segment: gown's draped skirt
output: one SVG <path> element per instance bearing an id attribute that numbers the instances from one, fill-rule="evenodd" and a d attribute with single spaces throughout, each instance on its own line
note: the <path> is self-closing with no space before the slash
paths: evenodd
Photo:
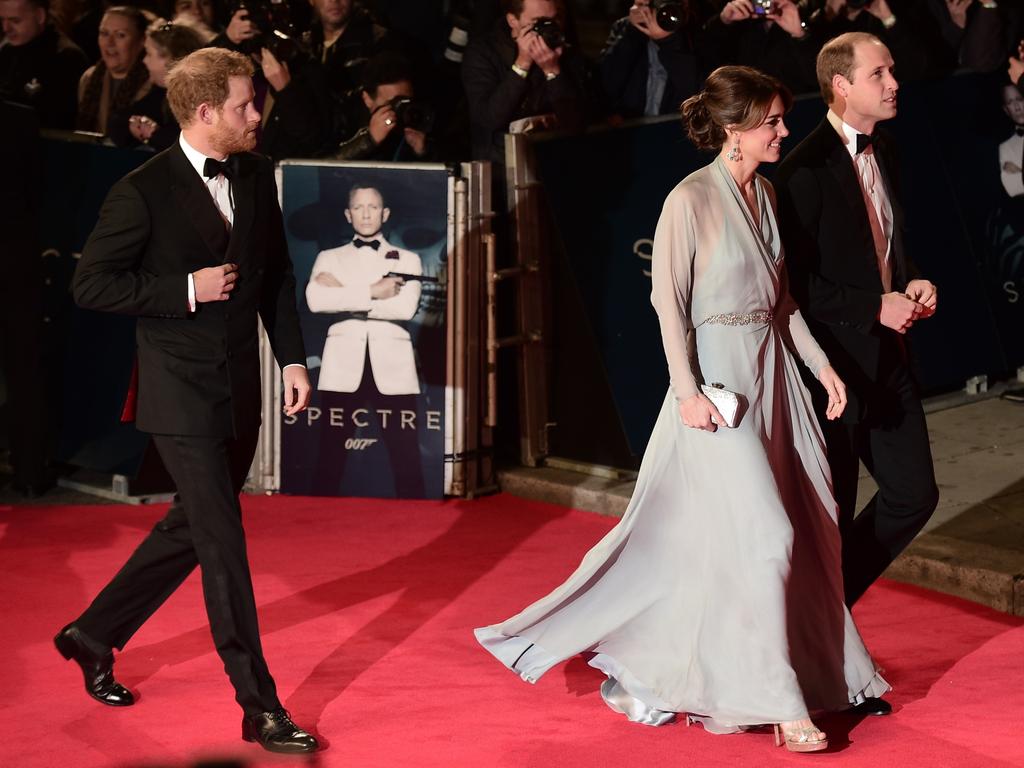
<path id="1" fill-rule="evenodd" d="M 622 520 L 587 555 L 565 583 L 506 622 L 476 630 L 477 639 L 493 656 L 531 683 L 556 664 L 584 651 L 593 654 L 589 663 L 612 678 L 601 689 L 608 704 L 639 723 L 662 724 L 672 712 L 693 713 L 711 731 L 730 732 L 741 726 L 802 719 L 811 711 L 840 709 L 889 689 L 865 649 L 843 601 L 839 537 L 822 438 L 794 360 L 773 323 L 739 326 L 704 323 L 695 332 L 703 380 L 722 384 L 746 398 L 738 427 L 712 433 L 685 427 L 671 392 L 665 399 L 646 450 L 632 499 Z"/>

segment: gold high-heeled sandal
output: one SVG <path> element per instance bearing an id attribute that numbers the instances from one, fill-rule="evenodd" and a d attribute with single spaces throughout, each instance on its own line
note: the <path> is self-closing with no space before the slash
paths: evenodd
<path id="1" fill-rule="evenodd" d="M 813 726 L 795 728 L 787 732 L 779 723 L 774 724 L 775 746 L 785 746 L 790 752 L 813 752 L 825 750 L 828 746 L 828 738 L 820 739 L 812 738 L 821 730 Z"/>

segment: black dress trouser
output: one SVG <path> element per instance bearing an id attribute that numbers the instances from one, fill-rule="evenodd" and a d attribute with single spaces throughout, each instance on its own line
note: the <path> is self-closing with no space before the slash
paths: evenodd
<path id="1" fill-rule="evenodd" d="M 258 431 L 248 435 L 235 439 L 210 437 L 153 435 L 153 440 L 178 491 L 173 505 L 76 623 L 88 637 L 109 647 L 122 648 L 142 625 L 198 565 L 201 569 L 203 593 L 215 646 L 235 691 L 236 698 L 246 715 L 269 711 L 281 706 L 262 651 L 238 497 L 255 453 Z"/>
<path id="2" fill-rule="evenodd" d="M 923 528 L 934 511 L 939 499 L 924 412 L 907 365 L 901 362 L 892 369 L 881 390 L 886 393 L 886 402 L 860 422 L 822 421 L 839 513 L 845 598 L 847 605 L 851 607 Z M 857 516 L 856 503 L 860 460 L 865 464 L 879 489 Z"/>

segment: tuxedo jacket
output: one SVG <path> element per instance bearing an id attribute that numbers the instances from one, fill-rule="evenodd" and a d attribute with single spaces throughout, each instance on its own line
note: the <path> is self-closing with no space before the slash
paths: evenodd
<path id="1" fill-rule="evenodd" d="M 296 309 L 295 282 L 287 250 L 272 162 L 250 152 L 234 156 L 238 166 L 231 183 L 235 220 L 229 232 L 205 184 L 176 143 L 115 184 L 102 207 L 99 220 L 87 242 L 73 280 L 74 300 L 83 308 L 137 316 L 138 397 L 136 422 L 140 430 L 156 434 L 233 437 L 258 428 L 262 417 L 257 318 L 261 319 L 280 366 L 306 361 Z M 187 274 L 228 262 L 238 264 L 239 277 L 228 300 L 197 304 L 196 312 L 189 312 Z"/>
<path id="2" fill-rule="evenodd" d="M 375 385 L 380 393 L 386 395 L 419 394 L 420 387 L 411 335 L 402 322 L 412 320 L 418 310 L 422 284 L 416 281 L 405 282 L 396 296 L 386 299 L 372 299 L 369 287 L 391 271 L 408 274 L 422 274 L 421 259 L 416 253 L 395 247 L 378 234 L 379 248 L 359 247 L 352 243 L 320 252 L 314 264 L 306 291 L 307 302 L 311 311 L 336 314 L 338 319 L 330 326 L 324 348 L 318 382 L 318 390 L 350 393 L 356 391 L 363 379 L 367 351 Z M 344 287 L 332 287 L 317 283 L 315 279 L 320 272 L 333 275 Z"/>
<path id="3" fill-rule="evenodd" d="M 780 212 L 780 223 L 792 295 L 796 299 L 811 330 L 847 387 L 849 401 L 844 421 L 858 421 L 876 400 L 886 397 L 883 385 L 894 366 L 905 364 L 905 350 L 899 335 L 878 323 L 883 288 L 864 197 L 854 162 L 834 127 L 825 118 L 812 133 L 786 156 L 774 177 Z M 890 259 L 893 291 L 903 291 L 907 283 L 916 277 L 916 269 L 907 255 L 904 240 L 904 218 L 891 143 L 882 133 L 874 144 L 875 155 L 893 212 Z"/>

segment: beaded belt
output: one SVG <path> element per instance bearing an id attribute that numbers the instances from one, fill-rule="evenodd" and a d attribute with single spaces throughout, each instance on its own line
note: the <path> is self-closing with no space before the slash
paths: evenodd
<path id="1" fill-rule="evenodd" d="M 771 319 L 772 313 L 766 310 L 759 310 L 754 312 L 744 313 L 729 313 L 712 315 L 703 322 L 710 324 L 727 325 L 732 326 L 763 325 L 768 323 Z"/>

